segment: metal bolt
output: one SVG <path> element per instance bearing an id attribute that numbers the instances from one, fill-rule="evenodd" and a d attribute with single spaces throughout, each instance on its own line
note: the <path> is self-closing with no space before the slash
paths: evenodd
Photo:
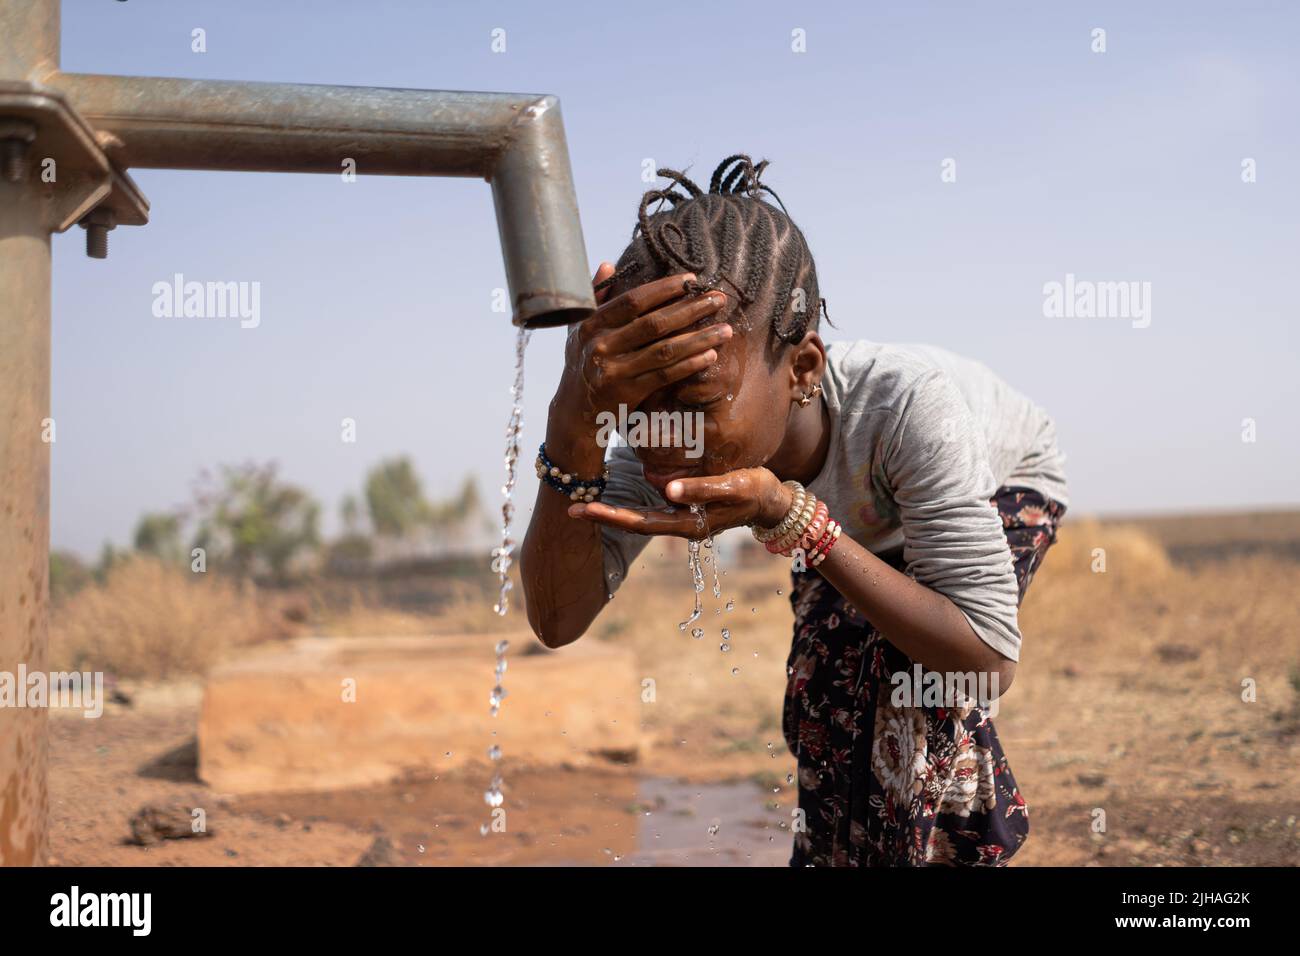
<path id="1" fill-rule="evenodd" d="M 97 207 L 81 220 L 80 224 L 86 231 L 86 253 L 88 257 L 98 259 L 106 259 L 108 252 L 108 232 L 116 226 L 115 214 L 110 210 L 103 207 Z"/>
<path id="2" fill-rule="evenodd" d="M 28 144 L 19 139 L 5 139 L 3 143 L 3 172 L 5 179 L 12 183 L 20 183 L 26 178 L 28 170 L 27 156 Z"/>
<path id="3" fill-rule="evenodd" d="M 27 177 L 29 168 L 28 161 L 29 146 L 35 137 L 35 127 L 29 122 L 18 120 L 0 120 L 0 167 L 6 180 L 12 183 L 20 183 Z"/>
<path id="4" fill-rule="evenodd" d="M 108 252 L 108 230 L 105 226 L 92 224 L 87 227 L 86 236 L 86 253 L 88 257 L 99 259 L 106 259 Z"/>

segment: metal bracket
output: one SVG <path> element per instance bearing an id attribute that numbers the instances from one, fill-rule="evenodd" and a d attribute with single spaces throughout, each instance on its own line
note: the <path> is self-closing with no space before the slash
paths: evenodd
<path id="1" fill-rule="evenodd" d="M 0 121 L 24 124 L 36 134 L 25 143 L 27 162 L 21 164 L 24 175 L 38 180 L 47 211 L 46 224 L 52 232 L 63 232 L 95 213 L 99 219 L 110 217 L 115 225 L 143 225 L 148 222 L 149 204 L 131 177 L 111 163 L 91 128 L 58 91 L 35 84 L 0 80 Z M 53 160 L 53 167 L 47 166 L 46 160 Z"/>

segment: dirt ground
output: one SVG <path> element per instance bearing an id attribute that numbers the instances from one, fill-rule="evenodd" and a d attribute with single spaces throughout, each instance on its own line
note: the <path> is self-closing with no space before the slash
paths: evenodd
<path id="1" fill-rule="evenodd" d="M 706 605 L 700 641 L 677 630 L 692 595 L 677 543 L 655 544 L 588 637 L 631 646 L 658 688 L 656 703 L 645 705 L 643 751 L 638 762 L 585 769 L 504 767 L 510 833 L 481 835 L 487 766 L 360 791 L 235 797 L 214 793 L 196 777 L 195 729 L 203 685 L 196 679 L 121 683 L 124 696 L 95 721 L 56 711 L 51 720 L 51 862 L 63 865 L 782 865 L 788 856 L 793 763 L 779 732 L 790 616 L 780 565 L 728 566 L 719 603 Z M 1026 647 L 1019 672 L 995 722 L 1030 809 L 1031 836 L 1014 865 L 1300 865 L 1300 564 L 1300 515 L 1256 523 L 1262 532 L 1243 536 L 1233 519 L 1162 520 L 1150 529 L 1081 522 L 1068 526 L 1030 590 L 1021 615 Z M 133 844 L 131 820 L 143 807 L 206 816 L 207 837 Z M 445 630 L 455 620 L 381 612 L 389 630 Z M 364 632 L 376 622 L 352 615 L 308 622 L 329 633 Z"/>

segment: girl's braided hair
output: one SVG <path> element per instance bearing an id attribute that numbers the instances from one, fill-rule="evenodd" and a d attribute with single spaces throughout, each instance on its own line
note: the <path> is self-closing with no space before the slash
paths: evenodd
<path id="1" fill-rule="evenodd" d="M 597 285 L 596 289 L 617 286 L 622 290 L 633 277 L 642 282 L 683 270 L 696 274 L 695 292 L 718 288 L 739 301 L 739 314 L 748 325 L 751 315 L 767 325 L 778 343 L 798 344 L 809 330 L 816 330 L 820 314 L 827 311 L 825 300 L 820 298 L 814 261 L 801 230 L 791 221 L 779 196 L 759 180 L 769 161 L 754 164 L 748 155 L 738 154 L 726 158 L 714 171 L 707 194 L 682 172 L 664 167 L 657 174 L 672 181 L 669 187 L 652 189 L 643 195 L 631 242 L 618 261 L 615 273 Z M 763 198 L 763 193 L 773 197 L 780 210 Z"/>

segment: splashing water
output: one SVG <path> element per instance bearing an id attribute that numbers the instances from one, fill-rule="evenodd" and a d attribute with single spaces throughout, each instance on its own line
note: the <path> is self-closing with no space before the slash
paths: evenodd
<path id="1" fill-rule="evenodd" d="M 524 376 L 524 355 L 532 331 L 520 327 L 516 342 L 516 360 L 514 381 L 510 390 L 513 401 L 512 409 L 506 430 L 506 447 L 504 459 L 506 479 L 501 489 L 503 497 L 502 512 L 502 534 L 501 545 L 492 551 L 492 570 L 497 573 L 500 587 L 498 600 L 493 609 L 499 615 L 504 616 L 508 610 L 508 595 L 513 585 L 509 578 L 509 570 L 513 563 L 513 552 L 515 543 L 510 536 L 514 512 L 513 495 L 517 478 L 520 436 L 522 431 L 522 411 Z"/>
<path id="2" fill-rule="evenodd" d="M 517 333 L 515 375 L 511 388 L 512 408 L 506 431 L 506 447 L 504 459 L 506 478 L 501 490 L 503 495 L 501 545 L 492 551 L 491 569 L 499 576 L 499 597 L 493 609 L 500 616 L 505 616 L 509 608 L 509 592 L 513 586 L 509 576 L 515 543 L 510 535 L 514 511 L 513 496 L 517 479 L 522 421 L 525 352 L 532 332 L 521 327 Z M 489 714 L 496 718 L 506 694 L 503 681 L 507 666 L 506 654 L 510 642 L 500 639 L 495 646 L 494 684 L 489 697 Z M 494 810 L 504 804 L 503 777 L 499 770 L 494 771 L 489 787 L 484 794 L 484 802 Z M 495 766 L 502 758 L 501 748 L 494 743 L 488 750 L 489 758 Z M 480 833 L 485 836 L 491 831 L 488 824 L 480 826 Z"/>
<path id="3" fill-rule="evenodd" d="M 716 552 L 714 550 L 712 535 L 710 531 L 703 542 L 704 548 L 710 552 L 705 558 L 705 562 L 711 565 L 713 581 L 712 582 L 712 592 L 715 599 L 721 599 L 721 592 L 719 576 L 719 563 Z"/>
<path id="4" fill-rule="evenodd" d="M 694 595 L 694 603 L 691 615 L 684 621 L 679 623 L 679 630 L 684 631 L 702 616 L 702 602 L 701 595 L 705 587 L 700 555 L 700 547 L 703 539 L 690 539 L 688 543 L 688 565 L 691 572 Z M 690 504 L 690 512 L 697 516 L 697 529 L 707 531 L 703 509 L 698 504 Z"/>

